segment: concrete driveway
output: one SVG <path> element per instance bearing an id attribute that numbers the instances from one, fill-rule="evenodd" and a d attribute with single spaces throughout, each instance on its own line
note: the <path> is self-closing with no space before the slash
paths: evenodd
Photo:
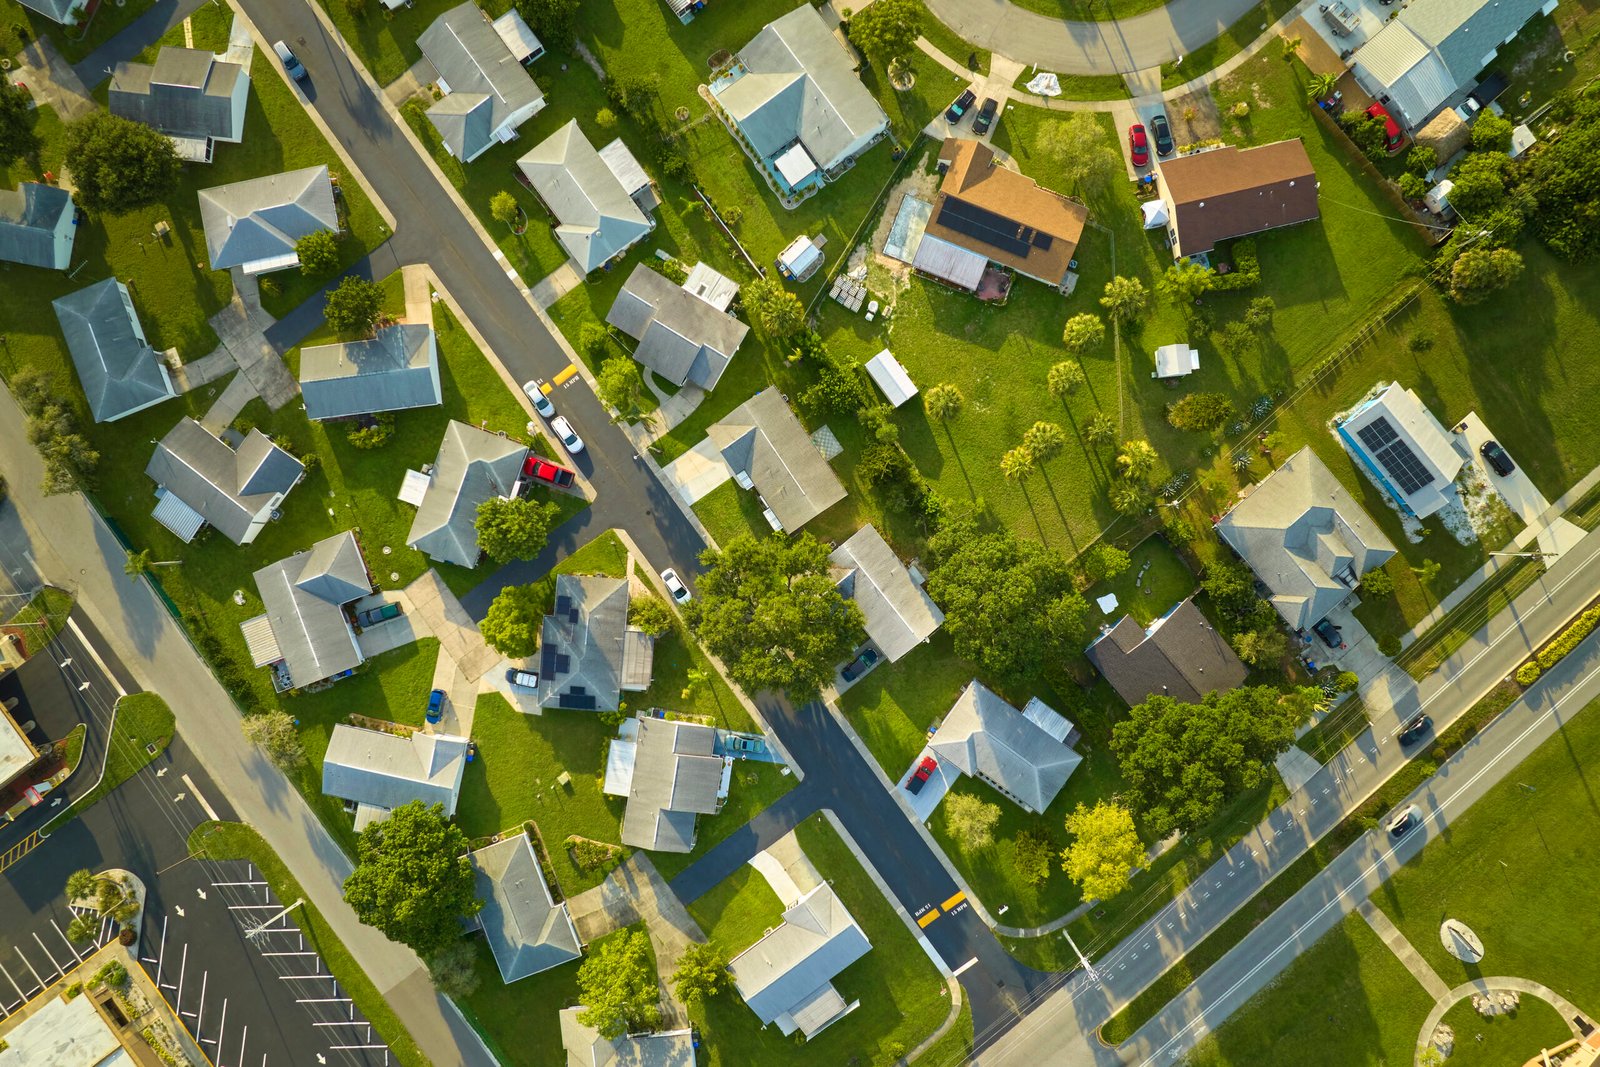
<path id="1" fill-rule="evenodd" d="M 686 453 L 661 468 L 661 475 L 685 505 L 692 505 L 731 478 L 732 473 L 716 447 L 709 439 L 703 439 Z"/>
<path id="2" fill-rule="evenodd" d="M 1377 649 L 1377 643 L 1365 629 L 1352 611 L 1360 600 L 1351 598 L 1328 614 L 1327 620 L 1339 629 L 1343 647 L 1336 649 L 1331 648 L 1319 637 L 1308 630 L 1301 651 L 1302 659 L 1308 659 L 1320 666 L 1332 664 L 1342 671 L 1350 671 L 1365 679 L 1373 677 L 1387 668 L 1391 661 Z"/>
<path id="3" fill-rule="evenodd" d="M 1475 413 L 1469 413 L 1454 429 L 1457 452 L 1464 452 L 1467 462 L 1475 465 L 1482 481 L 1494 489 L 1515 513 L 1531 526 L 1543 523 L 1552 506 L 1519 463 L 1510 474 L 1502 476 L 1491 469 L 1480 452 L 1483 443 L 1494 438 L 1492 432 Z M 1584 531 L 1564 518 L 1556 518 L 1538 532 L 1538 542 L 1540 551 L 1555 554 L 1572 547 L 1584 536 Z"/>
<path id="4" fill-rule="evenodd" d="M 940 761 L 919 793 L 913 794 L 904 787 L 922 760 L 933 755 L 930 748 L 924 747 L 896 781 L 895 789 L 900 798 L 914 814 L 917 821 L 926 823 L 949 790 L 961 776 L 957 768 Z"/>

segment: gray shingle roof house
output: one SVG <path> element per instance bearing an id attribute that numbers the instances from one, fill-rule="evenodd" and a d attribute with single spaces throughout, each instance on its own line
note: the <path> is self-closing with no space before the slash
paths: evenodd
<path id="1" fill-rule="evenodd" d="M 478 506 L 491 498 L 509 496 L 515 487 L 528 448 L 515 441 L 454 420 L 447 425 L 429 480 L 428 486 L 408 535 L 407 544 L 427 554 L 431 559 L 474 568 L 481 555 L 475 527 Z"/>
<path id="2" fill-rule="evenodd" d="M 847 496 L 846 490 L 776 387 L 768 387 L 708 429 L 707 437 L 720 452 L 741 488 L 754 488 L 785 530 L 792 532 Z"/>
<path id="3" fill-rule="evenodd" d="M 1464 463 L 1464 454 L 1458 451 L 1447 432 L 1414 391 L 1393 383 L 1366 400 L 1336 426 L 1335 432 L 1375 480 L 1405 511 L 1422 519 L 1433 514 L 1456 498 L 1451 488 Z"/>
<path id="4" fill-rule="evenodd" d="M 158 503 L 154 516 L 187 543 L 203 524 L 209 523 L 236 545 L 251 543 L 305 471 L 301 463 L 253 428 L 235 451 L 190 417 L 184 417 L 158 444 L 145 472 L 158 484 Z"/>
<path id="5" fill-rule="evenodd" d="M 873 525 L 866 525 L 830 553 L 830 559 L 841 594 L 855 601 L 864 614 L 866 634 L 890 662 L 895 662 L 930 637 L 943 623 L 945 616 L 920 585 L 913 581 L 906 567 Z"/>
<path id="6" fill-rule="evenodd" d="M 692 384 L 708 391 L 714 388 L 748 332 L 749 326 L 676 284 L 642 262 L 635 267 L 614 302 L 605 320 L 638 342 L 633 355 L 639 363 L 677 385 Z"/>
<path id="7" fill-rule="evenodd" d="M 797 1029 L 808 1039 L 852 1010 L 832 984 L 832 979 L 871 949 L 871 943 L 829 885 L 822 882 L 784 912 L 784 923 L 729 962 L 736 989 L 764 1025 L 775 1022 L 786 1037 Z"/>
<path id="8" fill-rule="evenodd" d="M 574 119 L 518 159 L 518 165 L 548 209 L 557 218 L 556 237 L 584 272 L 594 271 L 618 257 L 653 230 L 655 224 L 637 201 L 653 194 L 642 171 L 620 139 L 598 152 L 585 138 Z"/>
<path id="9" fill-rule="evenodd" d="M 294 266 L 299 262 L 295 246 L 299 239 L 318 230 L 339 231 L 333 185 L 326 165 L 267 176 L 202 190 L 198 195 L 209 257 L 213 270 L 240 267 L 247 276 Z"/>
<path id="10" fill-rule="evenodd" d="M 146 339 L 127 287 L 113 277 L 54 300 L 53 307 L 95 421 L 111 422 L 176 396 L 167 366 Z"/>
<path id="11" fill-rule="evenodd" d="M 1039 702 L 1031 702 L 1027 715 L 1017 710 L 975 679 L 964 689 L 929 742 L 929 747 L 940 762 L 948 762 L 964 773 L 978 777 L 1032 813 L 1044 813 L 1083 758 L 1063 741 L 1072 728 L 1057 714 Z"/>
<path id="12" fill-rule="evenodd" d="M 798 189 L 815 183 L 865 150 L 888 129 L 888 117 L 856 75 L 856 63 L 815 8 L 804 4 L 766 25 L 737 55 L 743 71 L 731 80 L 719 79 L 711 86 L 718 102 L 761 159 L 781 174 L 788 187 Z"/>
<path id="13" fill-rule="evenodd" d="M 439 405 L 442 401 L 436 338 L 431 325 L 402 323 L 381 327 L 371 339 L 302 348 L 300 366 L 301 393 L 309 419 L 322 420 Z"/>
<path id="14" fill-rule="evenodd" d="M 1292 628 L 1310 628 L 1349 596 L 1364 574 L 1396 555 L 1394 546 L 1308 446 L 1293 455 L 1215 523 L 1218 535 L 1244 560 L 1271 592 L 1271 602 Z"/>
<path id="15" fill-rule="evenodd" d="M 372 593 L 372 585 L 360 548 L 352 530 L 316 542 L 311 548 L 256 571 L 252 576 L 265 608 L 264 615 L 240 624 L 256 666 L 282 664 L 273 677 L 280 688 L 301 688 L 359 666 L 365 660 L 343 606 Z"/>
<path id="16" fill-rule="evenodd" d="M 504 982 L 510 983 L 580 957 L 583 949 L 565 903 L 556 904 L 544 877 L 527 833 L 521 833 L 470 853 L 468 858 L 474 870 L 476 894 L 485 902 L 476 918 L 494 957 Z"/>
<path id="17" fill-rule="evenodd" d="M 356 830 L 387 817 L 392 810 L 416 799 L 426 805 L 441 804 L 447 817 L 455 813 L 466 760 L 468 738 L 418 731 L 406 736 L 342 724 L 334 727 L 323 762 L 322 792 L 356 804 Z"/>
<path id="18" fill-rule="evenodd" d="M 567 1053 L 567 1067 L 695 1067 L 696 1062 L 693 1033 L 690 1028 L 649 1034 L 629 1034 L 613 1039 L 602 1038 L 596 1029 L 580 1024 L 577 1017 L 587 1009 L 581 1005 L 561 1010 L 559 1017 L 562 1044 Z"/>
<path id="19" fill-rule="evenodd" d="M 201 50 L 168 46 L 160 48 L 154 65 L 130 62 L 119 63 L 112 73 L 108 101 L 111 114 L 153 127 L 172 138 L 182 158 L 196 162 L 211 162 L 213 141 L 236 143 L 242 141 L 250 84 L 246 68 Z"/>
<path id="20" fill-rule="evenodd" d="M 715 814 L 722 805 L 724 772 L 731 761 L 715 754 L 716 730 L 707 726 L 640 715 L 630 739 L 626 726 L 621 737 L 612 742 L 604 791 L 629 798 L 621 827 L 621 842 L 629 847 L 660 851 L 686 853 L 693 850 L 697 814 Z"/>
<path id="21" fill-rule="evenodd" d="M 41 14 L 62 25 L 70 25 L 78 19 L 87 4 L 86 0 L 18 0 L 23 6 Z"/>
<path id="22" fill-rule="evenodd" d="M 627 580 L 600 576 L 560 575 L 556 579 L 554 609 L 542 620 L 538 699 L 541 706 L 585 710 L 612 710 L 619 706 L 622 691 L 643 691 L 649 687 L 653 671 L 653 638 L 628 624 L 629 589 Z"/>
<path id="23" fill-rule="evenodd" d="M 1244 682 L 1248 671 L 1225 639 L 1208 621 L 1189 597 L 1147 627 L 1140 626 L 1131 615 L 1124 615 L 1115 626 L 1104 631 L 1087 649 L 1088 658 L 1130 706 L 1141 703 L 1149 695 L 1163 695 L 1187 703 L 1198 703 L 1205 693 L 1234 688 Z"/>
<path id="24" fill-rule="evenodd" d="M 437 72 L 437 85 L 445 95 L 428 109 L 428 115 L 452 156 L 469 163 L 495 144 L 513 139 L 517 128 L 545 106 L 544 94 L 476 3 L 468 1 L 440 15 L 417 38 L 417 45 Z"/>
<path id="25" fill-rule="evenodd" d="M 1459 91 L 1468 88 L 1471 81 L 1493 61 L 1500 46 L 1510 41 L 1535 14 L 1553 11 L 1558 0 L 1414 0 L 1393 17 L 1356 52 L 1352 63 L 1358 83 L 1370 94 L 1386 101 L 1394 117 L 1414 129 L 1419 128 Z"/>
<path id="26" fill-rule="evenodd" d="M 75 212 L 70 193 L 57 187 L 33 182 L 23 182 L 14 190 L 0 189 L 0 260 L 26 265 L 64 270 L 69 267 L 76 231 Z"/>

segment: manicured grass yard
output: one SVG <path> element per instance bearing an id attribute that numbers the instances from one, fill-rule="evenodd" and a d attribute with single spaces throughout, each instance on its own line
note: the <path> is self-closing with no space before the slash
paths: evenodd
<path id="1" fill-rule="evenodd" d="M 1177 552 L 1161 536 L 1151 536 L 1129 551 L 1131 563 L 1127 571 L 1113 579 L 1099 582 L 1089 587 L 1083 594 L 1090 606 L 1088 618 L 1090 626 L 1115 624 L 1124 614 L 1131 614 L 1140 625 L 1147 626 L 1197 591 L 1197 579 Z M 1119 605 L 1108 615 L 1102 615 L 1096 605 L 1098 598 L 1108 593 L 1116 596 Z"/>
<path id="2" fill-rule="evenodd" d="M 113 37 L 152 6 L 154 0 L 128 0 L 120 7 L 110 0 L 102 0 L 85 33 L 76 27 L 64 26 L 23 6 L 15 0 L 0 0 L 0 54 L 9 58 L 40 37 L 49 37 L 68 64 L 76 63 Z"/>
<path id="3" fill-rule="evenodd" d="M 727 1067 L 888 1062 L 890 1044 L 909 1050 L 941 1024 L 950 1008 L 944 984 L 931 962 L 832 826 L 817 814 L 796 829 L 801 846 L 860 925 L 873 946 L 869 953 L 835 977 L 834 984 L 847 1003 L 861 1000 L 857 1010 L 805 1043 L 796 1035 L 784 1039 L 775 1027 L 764 1027 L 733 989 L 690 1011 L 704 1042 L 701 1062 L 711 1067 Z M 780 913 L 775 895 L 755 871 L 745 868 L 691 909 L 709 939 L 724 947 L 730 957 L 759 937 Z"/>
<path id="4" fill-rule="evenodd" d="M 0 631 L 10 633 L 19 639 L 25 655 L 31 655 L 49 644 L 66 624 L 66 620 L 74 605 L 74 599 L 71 593 L 53 586 L 44 586 L 0 627 Z"/>
<path id="5" fill-rule="evenodd" d="M 118 700 L 115 725 L 106 758 L 104 773 L 98 784 L 53 821 L 52 828 L 61 825 L 130 778 L 164 750 L 170 742 L 175 729 L 175 718 L 169 707 L 159 695 L 152 693 L 136 693 Z M 155 753 L 147 752 L 146 745 L 155 745 Z M 83 774 L 91 774 L 91 768 L 84 768 Z M 99 776 L 97 767 L 92 773 Z"/>
<path id="6" fill-rule="evenodd" d="M 233 8 L 220 3 L 207 3 L 201 5 L 188 19 L 195 49 L 220 53 L 226 49 L 234 16 Z M 166 46 L 186 47 L 183 22 L 179 22 L 170 29 L 153 45 L 149 47 L 136 58 L 137 62 L 153 64 L 161 48 Z M 258 76 L 260 72 L 252 65 L 252 74 Z"/>
<path id="7" fill-rule="evenodd" d="M 1536 1056 L 1543 1049 L 1552 1048 L 1571 1039 L 1572 1031 L 1556 1008 L 1532 996 L 1523 995 L 1514 1014 L 1485 1018 L 1473 1008 L 1470 998 L 1454 1005 L 1440 1021 L 1453 1028 L 1456 1036 L 1455 1050 L 1450 1058 L 1452 1067 L 1496 1067 L 1524 1062 Z"/>
<path id="8" fill-rule="evenodd" d="M 656 639 L 653 661 L 654 674 L 650 688 L 628 700 L 629 706 L 638 709 L 658 707 L 713 723 L 726 729 L 757 733 L 761 732 L 746 709 L 713 666 L 680 617 L 675 614 L 671 631 Z M 683 694 L 689 683 L 688 673 L 691 668 L 709 673 L 709 681 L 696 687 L 687 700 Z M 665 600 L 664 594 L 657 580 L 636 563 L 635 574 Z"/>

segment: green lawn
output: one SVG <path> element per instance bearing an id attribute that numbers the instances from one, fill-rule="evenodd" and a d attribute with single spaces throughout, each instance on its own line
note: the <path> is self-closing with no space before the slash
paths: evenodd
<path id="1" fill-rule="evenodd" d="M 741 535 L 748 534 L 761 538 L 770 533 L 770 526 L 766 523 L 757 494 L 740 489 L 734 481 L 730 479 L 703 497 L 691 507 L 713 539 L 720 545 L 725 545 Z"/>
<path id="2" fill-rule="evenodd" d="M 1018 7 L 1057 19 L 1080 21 L 1106 21 L 1124 19 L 1162 7 L 1167 0 L 1012 0 Z"/>
<path id="3" fill-rule="evenodd" d="M 700 1062 L 710 1067 L 743 1067 L 748 1064 L 776 1067 L 792 1064 L 887 1064 L 895 1060 L 891 1048 L 910 1049 L 942 1023 L 950 1008 L 943 979 L 832 826 L 818 814 L 796 829 L 800 844 L 867 935 L 873 949 L 833 979 L 847 1003 L 859 999 L 861 1007 L 806 1043 L 797 1035 L 784 1039 L 775 1027 L 764 1027 L 732 989 L 689 1012 L 704 1041 Z M 691 909 L 709 939 L 722 946 L 731 955 L 760 936 L 781 912 L 776 897 L 754 870 L 745 867 Z"/>
<path id="4" fill-rule="evenodd" d="M 1197 591 L 1196 578 L 1184 561 L 1164 538 L 1152 535 L 1129 552 L 1131 564 L 1127 571 L 1113 579 L 1093 584 L 1083 593 L 1090 606 L 1090 623 L 1112 623 L 1129 613 L 1142 626 L 1147 626 Z M 1095 600 L 1108 593 L 1117 596 L 1118 606 L 1109 616 L 1101 616 Z"/>
<path id="5" fill-rule="evenodd" d="M 1087 75 L 1058 73 L 1057 77 L 1061 88 L 1060 99 L 1069 100 L 1109 100 L 1128 99 L 1130 95 L 1126 80 L 1120 75 Z M 1027 84 L 1040 72 L 1031 66 L 1024 69 L 1013 84 L 1015 89 L 1026 93 Z"/>
<path id="6" fill-rule="evenodd" d="M 1161 66 L 1163 90 L 1175 88 L 1219 66 L 1246 48 L 1265 32 L 1270 25 L 1294 8 L 1295 0 L 1265 0 L 1242 16 L 1210 42 L 1195 48 L 1180 58 L 1182 63 L 1168 63 Z M 1270 45 L 1262 49 L 1262 54 L 1281 61 L 1281 48 Z"/>
<path id="7" fill-rule="evenodd" d="M 230 31 L 234 18 L 233 9 L 221 3 L 205 3 L 188 18 L 195 49 L 220 53 L 227 48 Z M 167 31 L 158 41 L 136 57 L 135 61 L 150 64 L 154 63 L 162 47 L 186 47 L 184 24 L 180 22 Z"/>
<path id="8" fill-rule="evenodd" d="M 648 690 L 629 700 L 629 706 L 637 708 L 661 707 L 687 716 L 709 720 L 724 728 L 755 733 L 761 732 L 747 710 L 712 664 L 681 618 L 675 614 L 672 629 L 657 639 L 654 648 L 652 684 Z M 696 687 L 687 700 L 683 694 L 689 682 L 688 673 L 690 669 L 702 670 L 709 675 L 709 681 Z M 634 573 L 660 596 L 662 592 L 656 580 L 636 564 Z"/>
<path id="9" fill-rule="evenodd" d="M 344 40 L 380 86 L 390 84 L 423 56 L 415 40 L 440 15 L 458 5 L 457 0 L 416 0 L 404 6 L 391 10 L 372 0 L 360 5 L 360 14 L 354 13 L 344 0 L 322 0 L 322 6 Z M 490 18 L 497 17 L 512 6 L 507 0 L 486 0 L 479 5 Z"/>
<path id="10" fill-rule="evenodd" d="M 12 57 L 26 45 L 42 36 L 50 38 L 67 63 L 75 63 L 109 40 L 152 6 L 155 0 L 127 0 L 121 7 L 109 0 L 102 1 L 86 29 L 61 25 L 13 0 L 0 0 L 0 56 Z"/>
<path id="11" fill-rule="evenodd" d="M 137 693 L 122 698 L 117 702 L 116 718 L 103 772 L 97 785 L 51 822 L 52 829 L 68 821 L 130 778 L 166 749 L 175 731 L 175 717 L 165 701 L 155 693 Z M 146 746 L 154 745 L 155 752 L 149 752 Z"/>
<path id="12" fill-rule="evenodd" d="M 71 593 L 53 586 L 45 586 L 3 624 L 0 624 L 0 630 L 14 634 L 20 639 L 25 655 L 30 655 L 49 644 L 66 624 L 67 618 L 74 605 L 74 598 Z"/>
<path id="13" fill-rule="evenodd" d="M 975 71 L 977 75 L 987 75 L 990 69 L 991 53 L 968 42 L 937 18 L 924 4 L 922 8 L 921 33 L 934 47 L 959 64 Z M 975 64 L 969 61 L 975 59 Z"/>
<path id="14" fill-rule="evenodd" d="M 1558 1010 L 1546 1002 L 1524 994 L 1516 1011 L 1507 1015 L 1485 1018 L 1474 1009 L 1469 999 L 1460 1002 L 1447 1011 L 1441 1022 L 1452 1027 L 1455 1034 L 1455 1050 L 1450 1058 L 1451 1067 L 1496 1067 L 1521 1063 L 1534 1058 L 1543 1049 L 1552 1048 L 1572 1039 L 1572 1031 Z"/>
<path id="15" fill-rule="evenodd" d="M 292 920 L 305 936 L 305 947 L 320 954 L 329 973 L 333 974 L 359 1011 L 371 1021 L 397 1061 L 404 1067 L 431 1067 L 431 1061 L 420 1051 L 398 1016 L 311 902 L 297 908 Z M 280 858 L 252 827 L 237 823 L 207 822 L 194 829 L 189 840 L 189 853 L 215 860 L 247 860 L 255 865 L 279 901 L 292 901 L 305 895 Z"/>

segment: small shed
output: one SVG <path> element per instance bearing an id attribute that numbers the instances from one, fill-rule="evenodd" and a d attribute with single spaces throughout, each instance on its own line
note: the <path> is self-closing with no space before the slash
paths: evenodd
<path id="1" fill-rule="evenodd" d="M 699 262 L 690 271 L 682 288 L 723 313 L 727 311 L 738 291 L 738 285 L 731 279 L 718 272 L 703 262 Z"/>
<path id="2" fill-rule="evenodd" d="M 1155 369 L 1152 378 L 1165 379 L 1182 377 L 1199 370 L 1199 351 L 1183 343 L 1176 343 L 1158 348 L 1155 353 Z"/>
<path id="3" fill-rule="evenodd" d="M 1514 127 L 1509 155 L 1514 159 L 1520 158 L 1537 142 L 1538 138 L 1526 124 L 1520 124 Z"/>
<path id="4" fill-rule="evenodd" d="M 884 349 L 867 362 L 866 371 L 885 396 L 892 407 L 898 407 L 918 394 L 918 387 L 914 384 L 905 370 L 888 349 Z"/>
<path id="5" fill-rule="evenodd" d="M 779 256 L 777 262 L 778 269 L 786 278 L 797 281 L 805 281 L 822 263 L 822 252 L 810 238 L 802 235 L 794 240 Z"/>
<path id="6" fill-rule="evenodd" d="M 1441 181 L 1429 190 L 1424 197 L 1424 202 L 1429 211 L 1437 215 L 1443 215 L 1450 208 L 1448 197 L 1453 188 L 1453 182 L 1447 179 Z"/>
<path id="7" fill-rule="evenodd" d="M 508 49 L 519 63 L 526 65 L 540 58 L 545 52 L 544 46 L 518 11 L 513 8 L 492 21 L 493 27 Z"/>

